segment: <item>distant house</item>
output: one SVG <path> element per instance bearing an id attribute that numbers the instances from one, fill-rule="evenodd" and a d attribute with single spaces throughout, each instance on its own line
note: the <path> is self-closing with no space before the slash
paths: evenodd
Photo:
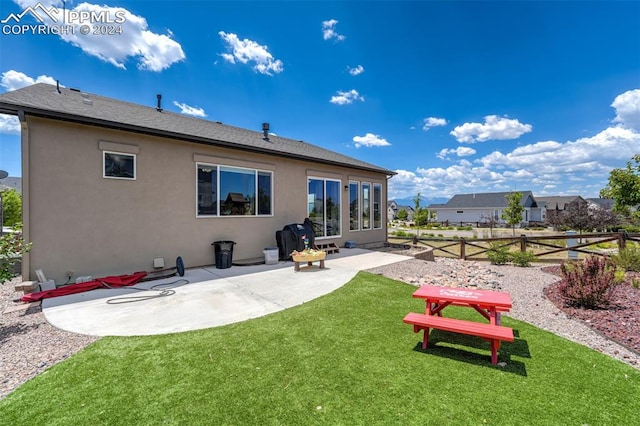
<path id="1" fill-rule="evenodd" d="M 508 204 L 506 197 L 511 192 L 498 192 L 496 193 L 488 193 L 458 194 L 454 196 L 445 204 L 433 204 L 428 206 L 429 211 L 435 212 L 436 220 L 440 222 L 461 223 L 487 223 L 492 222 L 497 225 L 503 225 L 507 222 L 501 217 Z M 542 221 L 542 211 L 538 206 L 534 197 L 531 191 L 519 191 L 523 194 L 520 203 L 524 208 L 522 216 L 522 223 L 525 224 Z"/>
<path id="2" fill-rule="evenodd" d="M 415 210 L 412 206 L 405 206 L 397 204 L 395 200 L 393 200 L 387 203 L 387 216 L 388 220 L 394 220 L 398 219 L 398 213 L 401 211 L 407 211 L 407 221 L 413 221 Z"/>
<path id="3" fill-rule="evenodd" d="M 66 281 L 66 271 L 73 271 L 74 276 L 103 276 L 152 269 L 156 257 L 163 257 L 168 265 L 180 255 L 188 267 L 214 264 L 213 241 L 234 240 L 233 262 L 262 257 L 264 248 L 276 246 L 276 232 L 288 224 L 301 223 L 308 217 L 313 223 L 317 244 L 335 244 L 342 247 L 347 240 L 362 245 L 381 243 L 387 239 L 387 181 L 395 172 L 309 143 L 270 134 L 266 122 L 260 131 L 254 131 L 163 110 L 159 96 L 156 107 L 144 106 L 71 89 L 45 84 L 37 84 L 0 94 L 0 113 L 17 116 L 21 127 L 23 215 L 24 237 L 34 245 L 21 264 L 24 280 L 35 279 L 35 269 L 42 269 L 48 277 L 60 282 Z"/>
<path id="4" fill-rule="evenodd" d="M 563 220 L 563 216 L 567 214 L 571 206 L 580 203 L 588 203 L 585 199 L 577 195 L 573 195 L 569 196 L 550 196 L 536 197 L 536 201 L 538 205 L 542 210 L 542 220 L 546 223 L 556 226 L 560 224 Z"/>
<path id="5" fill-rule="evenodd" d="M 1 180 L 0 181 L 0 191 L 2 191 L 12 189 L 16 190 L 16 191 L 21 193 L 22 191 L 22 178 L 20 177 L 8 177 Z"/>

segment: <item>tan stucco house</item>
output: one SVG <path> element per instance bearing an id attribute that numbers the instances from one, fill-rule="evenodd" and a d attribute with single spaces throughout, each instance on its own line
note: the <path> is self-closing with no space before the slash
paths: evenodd
<path id="1" fill-rule="evenodd" d="M 23 213 L 24 237 L 33 243 L 32 250 L 23 260 L 23 279 L 35 279 L 35 269 L 42 269 L 49 278 L 64 282 L 68 270 L 76 276 L 88 275 L 99 276 L 153 269 L 153 258 L 163 257 L 169 267 L 179 255 L 188 267 L 214 264 L 213 242 L 221 240 L 235 241 L 233 261 L 261 257 L 265 247 L 277 247 L 275 233 L 287 224 L 300 223 L 308 216 L 314 224 L 317 243 L 334 243 L 341 248 L 347 240 L 362 245 L 385 242 L 387 233 L 386 224 L 387 180 L 395 172 L 301 141 L 270 135 L 266 124 L 261 131 L 253 131 L 162 110 L 160 96 L 157 107 L 148 107 L 47 84 L 37 84 L 0 95 L 0 113 L 17 115 L 21 127 Z"/>

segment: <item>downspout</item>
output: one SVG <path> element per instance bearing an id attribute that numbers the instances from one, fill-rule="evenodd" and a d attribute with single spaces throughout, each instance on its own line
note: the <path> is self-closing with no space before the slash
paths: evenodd
<path id="1" fill-rule="evenodd" d="M 24 240 L 30 243 L 30 193 L 29 146 L 29 130 L 24 110 L 18 110 L 18 117 L 21 129 L 21 144 L 22 188 L 22 221 L 23 227 L 22 231 Z M 22 281 L 30 280 L 30 253 L 28 252 L 23 254 L 21 267 Z"/>

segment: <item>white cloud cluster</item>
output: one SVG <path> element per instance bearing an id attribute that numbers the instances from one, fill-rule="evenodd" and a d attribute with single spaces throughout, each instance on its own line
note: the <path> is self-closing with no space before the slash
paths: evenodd
<path id="1" fill-rule="evenodd" d="M 35 78 L 30 77 L 23 73 L 14 70 L 10 70 L 2 73 L 0 85 L 8 91 L 16 90 L 36 83 L 45 83 L 55 85 L 56 81 L 53 77 L 42 75 Z"/>
<path id="2" fill-rule="evenodd" d="M 138 16 L 121 7 L 113 7 L 82 2 L 71 9 L 68 4 L 64 9 L 61 1 L 39 1 L 45 6 L 56 6 L 55 22 L 43 13 L 45 24 L 50 25 L 64 22 L 76 25 L 76 31 L 59 34 L 61 39 L 76 46 L 89 55 L 94 56 L 119 68 L 125 69 L 125 62 L 130 58 L 137 58 L 139 69 L 159 72 L 185 59 L 185 55 L 180 44 L 172 39 L 173 34 L 169 31 L 165 34 L 154 33 L 148 29 L 147 21 L 144 17 Z M 78 19 L 81 13 L 87 13 L 107 18 L 115 22 L 114 26 L 121 28 L 122 32 L 108 35 L 102 34 L 94 34 L 92 30 L 87 34 L 82 34 L 79 28 L 85 22 Z M 24 8 L 35 6 L 32 0 L 14 0 L 17 4 Z M 94 21 L 87 24 L 95 24 Z"/>
<path id="3" fill-rule="evenodd" d="M 640 132 L 640 89 L 634 89 L 621 94 L 616 97 L 611 105 L 616 111 L 616 115 L 614 122 L 620 123 L 621 125 L 635 130 Z"/>
<path id="4" fill-rule="evenodd" d="M 472 148 L 468 147 L 458 147 L 455 149 L 442 149 L 436 156 L 441 159 L 446 159 L 450 155 L 454 154 L 459 157 L 463 157 L 470 156 L 476 154 L 476 150 Z"/>
<path id="5" fill-rule="evenodd" d="M 372 147 L 387 146 L 391 145 L 387 140 L 378 135 L 371 133 L 366 133 L 365 136 L 354 136 L 353 139 L 356 148 L 365 147 Z"/>
<path id="6" fill-rule="evenodd" d="M 443 118 L 429 117 L 428 117 L 424 119 L 423 131 L 428 131 L 430 128 L 440 126 L 444 126 L 447 124 L 447 120 Z"/>
<path id="7" fill-rule="evenodd" d="M 357 100 L 364 101 L 364 97 L 359 94 L 355 89 L 345 92 L 341 91 L 337 91 L 337 95 L 332 96 L 330 100 L 331 103 L 341 105 L 350 104 Z"/>
<path id="8" fill-rule="evenodd" d="M 18 118 L 15 116 L 4 114 L 0 114 L 0 133 L 16 134 L 20 134 L 20 126 Z"/>
<path id="9" fill-rule="evenodd" d="M 323 21 L 322 24 L 323 39 L 326 40 L 334 39 L 338 41 L 343 41 L 345 38 L 345 36 L 340 34 L 335 31 L 336 26 L 339 21 L 334 19 L 330 19 L 332 20 Z"/>
<path id="10" fill-rule="evenodd" d="M 218 34 L 227 44 L 227 48 L 233 53 L 224 53 L 220 55 L 227 61 L 234 64 L 238 61 L 243 64 L 254 63 L 253 68 L 256 72 L 271 76 L 275 73 L 280 73 L 284 70 L 282 61 L 278 59 L 274 59 L 273 55 L 269 51 L 266 45 L 261 45 L 254 41 L 247 39 L 240 40 L 236 34 L 232 33 L 226 33 L 222 30 Z"/>
<path id="11" fill-rule="evenodd" d="M 469 162 L 468 157 L 475 154 L 466 147 L 455 149 L 443 149 L 435 155 L 442 160 L 454 155 L 461 157 L 458 162 L 447 167 L 418 168 L 414 171 L 396 170 L 398 174 L 389 180 L 389 199 L 412 197 L 418 192 L 434 197 L 450 197 L 457 194 L 481 190 L 488 192 L 508 191 L 514 188 L 533 191 L 537 195 L 580 195 L 593 198 L 605 186 L 611 169 L 622 166 L 636 154 L 640 145 L 640 133 L 637 129 L 639 109 L 640 90 L 630 90 L 616 97 L 611 105 L 617 114 L 614 122 L 620 124 L 606 128 L 594 135 L 564 142 L 550 140 L 519 146 L 509 152 L 495 151 Z M 496 129 L 492 132 L 484 128 L 484 133 L 478 132 L 460 133 L 460 137 L 472 135 L 479 140 L 490 135 L 496 140 Z M 520 123 L 511 123 L 513 133 L 525 130 Z M 488 119 L 485 124 L 501 121 Z M 504 130 L 503 135 L 510 131 Z"/>
<path id="12" fill-rule="evenodd" d="M 484 117 L 485 123 L 465 123 L 461 126 L 457 126 L 450 133 L 460 142 L 468 143 L 483 142 L 489 140 L 500 140 L 515 139 L 524 134 L 532 131 L 532 126 L 529 124 L 522 124 L 516 119 L 510 119 L 503 117 L 499 117 L 496 115 L 489 115 Z"/>
<path id="13" fill-rule="evenodd" d="M 357 66 L 353 68 L 351 67 L 347 67 L 350 75 L 355 76 L 356 76 L 364 72 L 364 67 L 361 65 L 357 65 Z"/>
<path id="14" fill-rule="evenodd" d="M 199 117 L 206 117 L 206 113 L 205 112 L 202 108 L 190 106 L 184 103 L 180 103 L 174 100 L 173 104 L 180 109 L 180 112 L 184 114 Z"/>

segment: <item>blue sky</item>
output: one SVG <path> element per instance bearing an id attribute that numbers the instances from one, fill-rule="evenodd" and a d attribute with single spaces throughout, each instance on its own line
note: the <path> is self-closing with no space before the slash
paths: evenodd
<path id="1" fill-rule="evenodd" d="M 294 1 L 66 1 L 41 1 L 42 8 L 35 9 L 44 22 L 40 24 L 32 13 L 14 18 L 39 2 L 30 0 L 0 0 L 0 25 L 0 91 L 9 91 L 41 80 L 88 92 L 155 107 L 157 92 L 163 95 L 164 108 L 259 131 L 263 122 L 269 122 L 273 133 L 319 145 L 398 172 L 389 182 L 389 199 L 413 198 L 419 191 L 425 199 L 446 198 L 461 193 L 531 190 L 536 195 L 579 195 L 596 198 L 613 168 L 625 166 L 640 149 L 640 1 L 483 2 L 377 1 L 320 2 Z M 0 167 L 14 176 L 21 175 L 19 135 L 16 118 L 0 116 Z M 62 22 L 74 28 L 74 34 L 35 34 L 18 25 L 60 27 Z M 82 24 L 91 30 L 122 32 L 109 35 L 80 34 Z M 55 23 L 43 10 L 59 20 Z"/>

